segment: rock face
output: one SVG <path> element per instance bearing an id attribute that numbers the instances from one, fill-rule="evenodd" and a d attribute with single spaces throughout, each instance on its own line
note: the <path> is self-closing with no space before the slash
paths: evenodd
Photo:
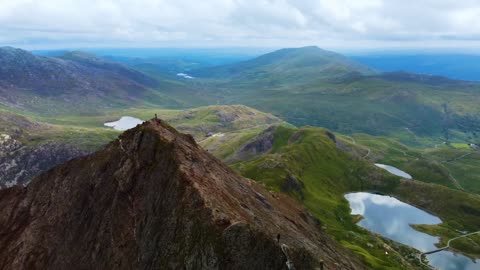
<path id="1" fill-rule="evenodd" d="M 268 152 L 272 149 L 275 136 L 274 134 L 278 126 L 270 126 L 259 134 L 251 141 L 242 147 L 234 157 L 231 157 L 232 160 L 240 160 L 244 159 Z"/>
<path id="2" fill-rule="evenodd" d="M 73 158 L 87 154 L 86 151 L 78 149 L 72 145 L 52 142 L 48 142 L 33 146 L 24 146 L 18 141 L 6 134 L 0 134 L 0 188 L 10 187 L 14 185 L 25 185 L 35 176 L 47 170 L 65 162 Z"/>
<path id="3" fill-rule="evenodd" d="M 67 162 L 37 177 L 25 189 L 18 186 L 0 190 L 0 269 L 286 269 L 286 258 L 279 245 L 284 244 L 288 246 L 290 260 L 297 269 L 315 269 L 322 258 L 326 265 L 340 269 L 363 269 L 362 265 L 348 252 L 341 248 L 324 232 L 319 227 L 318 221 L 290 198 L 269 192 L 251 180 L 245 179 L 198 146 L 191 136 L 182 134 L 159 120 L 151 120 L 136 128 L 126 132 L 99 152 Z M 278 244 L 277 235 L 281 238 Z"/>

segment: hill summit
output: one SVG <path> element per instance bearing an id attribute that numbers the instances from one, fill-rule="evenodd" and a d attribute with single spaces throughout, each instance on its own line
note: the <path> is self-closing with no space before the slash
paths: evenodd
<path id="1" fill-rule="evenodd" d="M 285 196 L 270 192 L 251 180 L 242 177 L 197 145 L 191 136 L 180 133 L 162 121 L 154 119 L 127 131 L 99 152 L 72 160 L 37 177 L 26 187 L 14 187 L 0 191 L 0 268 L 5 269 L 231 269 L 286 269 L 287 260 L 298 269 L 315 269 L 323 259 L 327 265 L 336 265 L 342 269 L 363 269 L 362 265 L 347 251 L 340 247 L 320 228 L 321 224 L 293 200 Z"/>
<path id="2" fill-rule="evenodd" d="M 262 55 L 253 59 L 238 63 L 209 68 L 204 69 L 192 72 L 195 76 L 204 77 L 233 78 L 264 79 L 275 79 L 279 78 L 297 80 L 307 80 L 330 79 L 354 74 L 361 75 L 371 75 L 376 74 L 375 70 L 351 60 L 340 54 L 322 49 L 316 46 L 310 46 L 298 48 L 286 48 Z"/>

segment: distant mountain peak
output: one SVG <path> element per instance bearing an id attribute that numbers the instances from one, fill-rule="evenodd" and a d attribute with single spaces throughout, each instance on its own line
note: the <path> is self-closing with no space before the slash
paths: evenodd
<path id="1" fill-rule="evenodd" d="M 309 46 L 297 47 L 293 47 L 280 49 L 278 50 L 282 50 L 299 51 L 325 51 L 319 47 L 315 45 L 311 45 Z"/>
<path id="2" fill-rule="evenodd" d="M 0 190 L 0 265 L 10 269 L 63 269 L 73 266 L 82 269 L 283 269 L 287 260 L 280 245 L 287 245 L 289 261 L 298 269 L 315 269 L 323 259 L 327 265 L 336 265 L 345 269 L 363 269 L 361 264 L 320 229 L 319 222 L 293 200 L 283 195 L 270 193 L 257 183 L 242 177 L 197 145 L 191 136 L 179 133 L 163 121 L 154 119 L 127 131 L 104 149 L 91 155 L 73 160 L 51 170 L 33 180 L 26 188 L 18 187 Z"/>
<path id="3" fill-rule="evenodd" d="M 322 50 L 322 49 L 315 45 L 311 45 L 307 46 L 299 47 L 299 49 L 318 49 Z"/>

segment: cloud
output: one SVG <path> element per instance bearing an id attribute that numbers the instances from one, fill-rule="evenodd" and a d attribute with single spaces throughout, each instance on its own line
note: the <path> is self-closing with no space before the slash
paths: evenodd
<path id="1" fill-rule="evenodd" d="M 480 24 L 475 23 L 480 14 L 480 2 L 473 0 L 419 0 L 415 1 L 393 0 L 207 0 L 200 1 L 186 0 L 34 0 L 0 0 L 0 45 L 11 45 L 55 47 L 64 46 L 147 46 L 151 47 L 174 46 L 244 46 L 259 47 L 263 46 L 278 47 L 315 44 L 324 47 L 354 48 L 393 47 L 440 47 L 445 46 L 474 47 L 480 44 Z"/>

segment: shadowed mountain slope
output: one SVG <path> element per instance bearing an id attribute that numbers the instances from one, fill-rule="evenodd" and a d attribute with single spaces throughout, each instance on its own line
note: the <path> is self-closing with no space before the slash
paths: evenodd
<path id="1" fill-rule="evenodd" d="M 169 99 L 150 89 L 158 84 L 157 81 L 140 72 L 117 63 L 112 62 L 81 52 L 72 52 L 59 57 L 51 57 L 37 56 L 27 51 L 8 47 L 0 47 L 0 104 L 10 107 L 42 114 L 82 112 L 83 113 L 91 113 L 97 109 L 103 109 L 120 107 L 135 104 L 142 101 L 146 101 L 159 104 Z"/>
<path id="2" fill-rule="evenodd" d="M 81 88 L 86 92 L 94 92 L 92 91 L 104 92 L 110 88 L 123 88 L 123 90 L 142 90 L 142 85 L 154 84 L 154 81 L 141 73 L 133 70 L 121 65 L 98 58 L 94 56 L 79 52 L 75 52 L 69 53 L 60 58 L 37 56 L 27 51 L 22 50 L 9 47 L 4 47 L 0 49 L 0 80 L 5 84 L 11 84 L 18 88 L 27 89 L 38 95 L 43 96 L 56 95 L 71 92 Z"/>

